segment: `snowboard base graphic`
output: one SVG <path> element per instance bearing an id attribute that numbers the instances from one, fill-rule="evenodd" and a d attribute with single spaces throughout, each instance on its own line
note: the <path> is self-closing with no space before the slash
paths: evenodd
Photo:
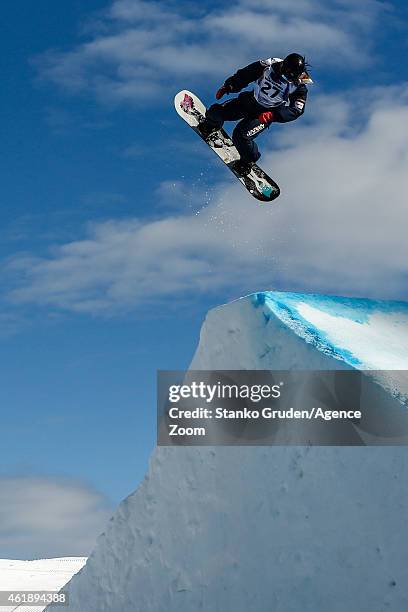
<path id="1" fill-rule="evenodd" d="M 192 93 L 186 90 L 182 90 L 176 95 L 174 100 L 176 111 L 190 126 L 210 147 L 237 177 L 251 195 L 262 202 L 271 202 L 279 196 L 280 190 L 276 182 L 267 175 L 258 165 L 254 164 L 248 174 L 242 174 L 234 168 L 234 163 L 241 158 L 229 135 L 223 128 L 212 133 L 205 139 L 198 129 L 199 124 L 204 121 L 206 108 L 199 98 Z"/>

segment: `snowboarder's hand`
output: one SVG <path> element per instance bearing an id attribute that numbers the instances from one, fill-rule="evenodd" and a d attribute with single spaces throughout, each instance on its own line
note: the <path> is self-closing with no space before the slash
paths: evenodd
<path id="1" fill-rule="evenodd" d="M 224 95 L 228 93 L 227 89 L 224 84 L 221 88 L 219 88 L 215 95 L 215 97 L 217 100 L 221 99 Z"/>
<path id="2" fill-rule="evenodd" d="M 233 77 L 229 77 L 224 83 L 218 91 L 217 91 L 215 96 L 217 100 L 221 99 L 223 96 L 233 92 L 234 90 Z"/>
<path id="3" fill-rule="evenodd" d="M 273 112 L 269 111 L 266 111 L 260 114 L 258 118 L 261 122 L 261 123 L 268 124 L 272 123 L 274 119 Z"/>

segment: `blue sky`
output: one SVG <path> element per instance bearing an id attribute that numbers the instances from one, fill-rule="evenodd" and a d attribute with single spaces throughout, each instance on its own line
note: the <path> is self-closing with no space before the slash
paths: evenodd
<path id="1" fill-rule="evenodd" d="M 35 482 L 38 495 L 51 495 L 57 509 L 62 490 L 78 497 L 78 515 L 96 516 L 96 532 L 112 509 L 142 479 L 155 436 L 155 370 L 187 368 L 197 343 L 200 325 L 209 307 L 255 290 L 274 289 L 407 299 L 406 202 L 408 90 L 405 64 L 407 12 L 405 4 L 347 0 L 328 3 L 306 0 L 292 4 L 278 0 L 243 0 L 237 4 L 149 2 L 126 0 L 57 3 L 44 0 L 40 5 L 11 1 L 2 8 L 7 29 L 1 40 L 2 192 L 1 221 L 2 293 L 0 328 L 2 343 L 2 384 L 0 389 L 3 434 L 0 494 L 15 484 L 13 503 L 23 505 L 26 482 Z M 175 115 L 172 98 L 183 86 L 197 91 L 207 103 L 227 75 L 256 58 L 282 55 L 293 50 L 305 52 L 312 65 L 313 85 L 305 117 L 291 126 L 274 126 L 259 142 L 264 152 L 262 163 L 282 186 L 282 195 L 274 209 L 258 207 Z M 23 512 L 18 526 L 0 525 L 0 557 L 33 555 L 88 553 L 89 543 L 74 520 L 70 547 L 43 528 L 33 528 L 25 546 L 14 536 L 17 530 L 29 531 Z M 2 517 L 10 514 L 5 497 Z"/>

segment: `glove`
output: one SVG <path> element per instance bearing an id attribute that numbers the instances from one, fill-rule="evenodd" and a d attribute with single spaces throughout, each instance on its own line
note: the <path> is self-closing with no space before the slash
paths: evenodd
<path id="1" fill-rule="evenodd" d="M 224 85 L 220 87 L 216 93 L 215 96 L 216 99 L 219 100 L 226 94 L 227 94 L 227 90 L 225 86 Z"/>
<path id="2" fill-rule="evenodd" d="M 261 122 L 261 123 L 268 124 L 272 123 L 274 119 L 274 117 L 273 112 L 269 111 L 264 111 L 266 112 L 261 113 L 258 118 Z"/>
<path id="3" fill-rule="evenodd" d="M 218 100 L 222 98 L 225 95 L 233 92 L 234 89 L 233 84 L 233 77 L 229 77 L 224 83 L 218 90 L 215 95 L 216 99 Z"/>

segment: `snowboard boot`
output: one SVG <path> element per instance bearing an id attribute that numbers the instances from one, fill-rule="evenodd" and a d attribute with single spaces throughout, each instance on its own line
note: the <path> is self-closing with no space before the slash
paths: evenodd
<path id="1" fill-rule="evenodd" d="M 256 162 L 247 161 L 240 159 L 235 162 L 234 161 L 233 170 L 236 172 L 240 175 L 244 176 L 248 175 L 251 171 L 255 163 Z"/>
<path id="2" fill-rule="evenodd" d="M 198 130 L 201 135 L 204 139 L 207 139 L 210 135 L 218 130 L 218 128 L 208 123 L 206 119 L 200 123 L 197 127 Z"/>

